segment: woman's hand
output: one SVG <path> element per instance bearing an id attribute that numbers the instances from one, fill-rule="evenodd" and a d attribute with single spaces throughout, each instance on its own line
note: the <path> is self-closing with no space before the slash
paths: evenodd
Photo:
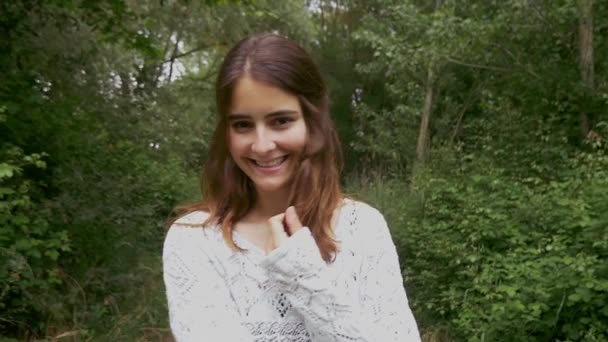
<path id="1" fill-rule="evenodd" d="M 269 222 L 270 231 L 271 235 L 267 243 L 266 249 L 266 253 L 269 253 L 280 246 L 287 238 L 303 228 L 303 226 L 293 206 L 289 206 L 284 213 L 276 215 L 270 218 L 268 222 Z"/>

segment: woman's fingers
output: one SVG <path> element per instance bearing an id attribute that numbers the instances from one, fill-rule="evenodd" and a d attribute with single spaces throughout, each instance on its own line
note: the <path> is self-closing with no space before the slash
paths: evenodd
<path id="1" fill-rule="evenodd" d="M 285 213 L 285 221 L 289 235 L 292 235 L 302 228 L 303 226 L 297 214 L 294 206 L 289 206 L 291 207 L 288 207 Z"/>
<path id="2" fill-rule="evenodd" d="M 279 246 L 280 246 L 283 241 L 288 238 L 287 234 L 284 227 L 283 222 L 285 218 L 285 214 L 280 214 L 274 216 L 269 219 L 269 221 L 271 236 L 269 243 L 270 243 L 269 250 L 273 250 Z"/>
<path id="3" fill-rule="evenodd" d="M 287 208 L 286 212 L 272 217 L 268 220 L 271 234 L 267 244 L 266 251 L 268 253 L 281 245 L 287 238 L 295 233 L 303 227 L 303 226 L 293 206 Z"/>

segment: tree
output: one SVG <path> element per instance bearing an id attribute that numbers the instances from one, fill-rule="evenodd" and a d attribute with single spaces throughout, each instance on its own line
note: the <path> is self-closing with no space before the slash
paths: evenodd
<path id="1" fill-rule="evenodd" d="M 579 41 L 579 65 L 581 78 L 585 88 L 584 93 L 588 94 L 593 93 L 594 87 L 594 63 L 593 34 L 594 30 L 593 21 L 593 0 L 578 0 L 579 20 L 579 33 L 578 37 Z M 580 125 L 583 138 L 592 138 L 597 139 L 597 134 L 593 130 L 591 121 L 587 112 L 581 109 L 580 116 Z"/>

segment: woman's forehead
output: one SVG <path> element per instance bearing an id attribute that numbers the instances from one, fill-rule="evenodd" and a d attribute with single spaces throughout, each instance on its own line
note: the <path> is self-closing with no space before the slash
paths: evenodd
<path id="1" fill-rule="evenodd" d="M 236 82 L 232 94 L 228 115 L 235 115 L 264 116 L 279 112 L 301 112 L 300 102 L 297 96 L 293 95 L 282 89 L 273 85 L 255 80 L 250 77 L 243 77 Z"/>

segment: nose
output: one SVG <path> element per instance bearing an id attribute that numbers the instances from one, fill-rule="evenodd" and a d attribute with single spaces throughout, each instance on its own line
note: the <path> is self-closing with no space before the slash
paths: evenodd
<path id="1" fill-rule="evenodd" d="M 254 153 L 260 154 L 264 154 L 269 152 L 276 148 L 276 145 L 270 134 L 263 129 L 256 130 L 256 134 L 251 148 Z"/>

